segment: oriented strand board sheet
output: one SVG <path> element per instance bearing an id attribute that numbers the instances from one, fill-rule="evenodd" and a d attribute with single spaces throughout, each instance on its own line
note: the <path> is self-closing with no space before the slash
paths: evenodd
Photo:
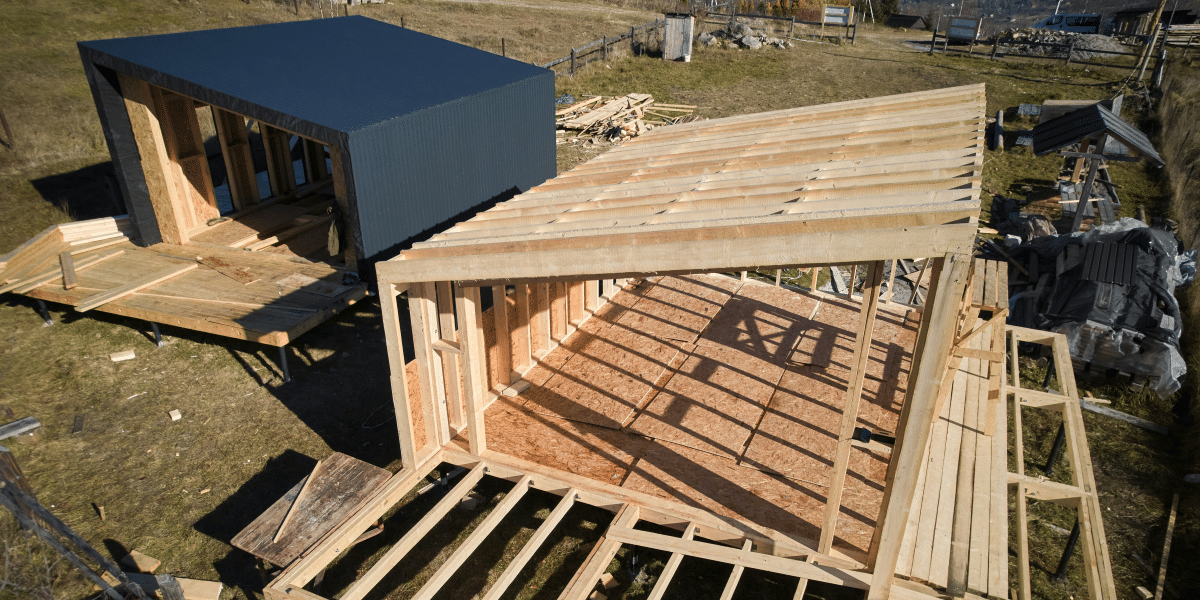
<path id="1" fill-rule="evenodd" d="M 293 219 L 309 211 L 311 207 L 277 203 L 232 220 L 223 222 L 192 236 L 191 241 L 221 245 L 244 244 L 244 239 L 257 238 L 264 233 L 270 233 L 293 226 Z"/>
<path id="2" fill-rule="evenodd" d="M 515 399 L 500 397 L 486 410 L 485 417 L 488 449 L 598 481 L 618 485 L 625 479 L 633 462 L 648 442 L 643 438 L 610 429 L 529 412 L 521 409 Z"/>
<path id="3" fill-rule="evenodd" d="M 663 389 L 628 428 L 634 432 L 736 460 L 759 420 L 783 371 L 782 367 L 736 348 L 715 344 L 702 340 L 693 353 Z"/>
<path id="4" fill-rule="evenodd" d="M 850 455 L 834 542 L 835 546 L 848 553 L 856 551 L 866 553 L 875 528 L 878 512 L 883 500 L 884 484 L 890 452 L 852 446 Z"/>
<path id="5" fill-rule="evenodd" d="M 643 297 L 617 319 L 616 324 L 659 338 L 693 343 L 740 285 L 740 281 L 723 275 L 690 275 L 677 277 L 665 277 L 645 293 Z"/>
<path id="6" fill-rule="evenodd" d="M 821 369 L 810 367 L 789 367 L 784 374 L 770 403 L 742 458 L 742 464 L 796 479 L 825 486 L 829 486 L 844 401 L 845 384 L 829 380 Z"/>
<path id="7" fill-rule="evenodd" d="M 800 293 L 754 280 L 748 280 L 741 288 L 723 307 L 702 335 L 702 339 L 710 343 L 723 345 L 782 364 L 799 337 L 810 327 L 810 318 L 820 302 L 817 298 L 804 293 Z"/>
<path id="8" fill-rule="evenodd" d="M 734 461 L 670 443 L 649 442 L 622 487 L 704 509 L 719 515 L 747 520 L 774 529 L 803 543 L 814 544 L 819 536 L 819 525 L 823 516 L 825 493 L 824 488 L 773 476 L 756 470 L 739 467 Z M 866 556 L 859 554 L 851 557 L 861 560 Z"/>
<path id="9" fill-rule="evenodd" d="M 813 366 L 848 373 L 853 363 L 853 351 L 860 318 L 859 305 L 838 299 L 823 300 L 815 318 L 813 326 L 807 329 L 796 345 L 790 360 L 796 364 Z M 866 377 L 881 380 L 903 377 L 905 382 L 910 369 L 911 355 L 916 339 L 916 322 L 905 318 L 905 310 L 899 307 L 880 304 L 869 350 Z"/>
<path id="10" fill-rule="evenodd" d="M 607 338 L 577 331 L 572 337 L 578 340 L 570 344 L 576 354 L 543 384 L 535 385 L 531 380 L 531 387 L 519 396 L 527 410 L 549 415 L 617 429 L 637 407 L 641 405 L 672 359 L 680 350 L 681 343 L 661 340 L 618 327 L 611 328 Z"/>

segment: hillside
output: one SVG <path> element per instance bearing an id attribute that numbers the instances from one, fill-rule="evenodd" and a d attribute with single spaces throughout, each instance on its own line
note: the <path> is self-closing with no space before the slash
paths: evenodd
<path id="1" fill-rule="evenodd" d="M 939 0 L 900 0 L 901 13 L 925 16 L 930 21 L 936 23 L 938 15 L 961 14 L 968 16 L 983 16 L 985 20 L 984 32 L 1028 26 L 1055 12 L 1056 4 L 1060 13 L 1100 13 L 1104 22 L 1108 21 L 1115 12 L 1141 6 L 1153 7 L 1157 4 L 1152 0 L 1133 1 L 1121 0 L 1061 0 L 1061 4 L 1055 0 L 962 0 L 966 6 L 959 7 L 958 2 L 949 3 Z M 1177 5 L 1180 11 L 1190 9 L 1195 13 L 1200 12 L 1200 0 L 1180 0 Z M 1168 4 L 1167 11 L 1171 9 L 1175 4 L 1173 0 Z"/>

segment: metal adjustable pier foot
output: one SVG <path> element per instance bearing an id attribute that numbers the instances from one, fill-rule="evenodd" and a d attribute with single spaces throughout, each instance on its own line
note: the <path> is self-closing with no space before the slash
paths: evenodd
<path id="1" fill-rule="evenodd" d="M 283 376 L 283 383 L 289 383 L 291 379 L 288 367 L 287 353 L 286 346 L 279 346 L 279 361 Z"/>
<path id="2" fill-rule="evenodd" d="M 47 306 L 43 300 L 37 298 L 38 309 L 40 313 L 44 320 L 44 326 L 50 326 L 54 324 L 49 312 Z"/>
<path id="3" fill-rule="evenodd" d="M 161 348 L 165 345 L 163 340 L 157 323 L 151 322 L 150 323 L 155 339 L 156 345 Z"/>

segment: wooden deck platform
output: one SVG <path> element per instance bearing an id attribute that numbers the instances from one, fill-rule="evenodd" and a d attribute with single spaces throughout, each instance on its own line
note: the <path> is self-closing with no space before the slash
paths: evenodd
<path id="1" fill-rule="evenodd" d="M 299 226 L 291 220 L 314 207 L 274 204 L 207 228 L 192 239 L 234 232 L 224 244 L 193 241 L 187 245 L 158 244 L 148 247 L 137 246 L 126 235 L 120 220 L 104 219 L 54 226 L 0 259 L 0 293 L 13 292 L 37 299 L 71 306 L 80 312 L 95 310 L 280 347 L 367 295 L 363 284 L 343 285 L 344 267 L 303 257 L 288 249 L 287 244 L 301 244 L 310 230 L 321 234 L 321 248 L 309 252 L 324 253 L 324 229 L 319 226 L 322 217 L 307 219 Z M 272 206 L 287 207 L 289 220 L 249 218 L 272 210 Z M 282 235 L 281 226 L 293 234 Z M 309 224 L 303 232 L 292 231 Z"/>
<path id="2" fill-rule="evenodd" d="M 488 448 L 498 453 L 699 508 L 772 528 L 802 544 L 815 546 L 820 536 L 834 465 L 859 312 L 859 301 L 719 275 L 695 275 L 637 282 L 622 290 L 524 375 L 530 387 L 515 397 L 498 397 L 485 413 Z M 875 433 L 895 431 L 921 312 L 898 304 L 880 303 L 857 423 Z M 853 562 L 865 563 L 883 493 L 890 448 L 877 442 L 853 447 L 832 553 Z M 987 382 L 987 367 L 967 360 L 963 374 Z M 997 484 L 1005 485 L 1002 467 Z"/>

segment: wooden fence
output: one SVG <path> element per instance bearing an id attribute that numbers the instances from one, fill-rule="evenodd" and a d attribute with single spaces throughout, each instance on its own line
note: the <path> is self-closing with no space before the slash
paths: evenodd
<path id="1" fill-rule="evenodd" d="M 600 39 L 591 42 L 579 47 L 572 47 L 569 55 L 540 65 L 541 67 L 552 69 L 556 66 L 569 63 L 567 74 L 574 75 L 577 69 L 595 60 L 607 60 L 612 47 L 626 40 L 630 40 L 631 51 L 635 53 L 643 52 L 649 38 L 656 30 L 660 32 L 665 26 L 665 19 L 656 19 L 640 26 L 631 27 L 629 31 L 614 37 L 604 36 Z M 638 39 L 638 34 L 642 35 L 643 42 L 639 46 Z"/>
<path id="2" fill-rule="evenodd" d="M 1080 55 L 1087 54 L 1097 54 L 1119 56 L 1130 56 L 1136 58 L 1141 57 L 1141 49 L 1131 52 L 1078 48 L 1074 39 L 1070 44 L 1029 41 L 1003 41 L 997 35 L 992 41 L 992 48 L 988 58 L 994 59 L 1006 57 L 1010 55 L 1028 58 L 1039 58 L 1057 60 L 1063 60 L 1066 66 L 1078 61 L 1083 62 Z M 1036 47 L 1049 48 L 1053 50 L 1053 54 L 1029 54 L 1011 51 L 1011 49 L 1021 47 Z M 940 34 L 935 27 L 931 42 L 930 53 L 934 52 L 939 38 L 943 40 L 942 52 L 949 52 L 948 41 L 944 35 Z M 967 49 L 968 55 L 973 55 L 974 42 Z M 1100 65 L 1116 67 L 1129 65 L 1108 65 L 1101 63 L 1091 63 Z M 1010 48 L 1008 52 L 1003 49 Z"/>

